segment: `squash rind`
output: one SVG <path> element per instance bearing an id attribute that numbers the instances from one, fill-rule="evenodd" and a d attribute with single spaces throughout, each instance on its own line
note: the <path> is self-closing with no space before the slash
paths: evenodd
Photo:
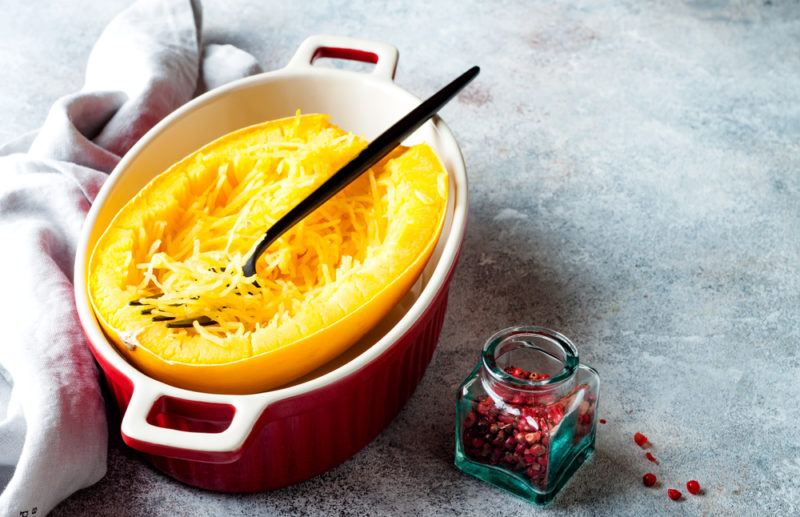
<path id="1" fill-rule="evenodd" d="M 120 288 L 119 278 L 136 277 L 135 260 L 124 260 L 125 254 L 131 254 L 137 238 L 137 228 L 144 228 L 148 216 L 171 209 L 172 198 L 153 195 L 187 193 L 197 196 L 197 188 L 215 172 L 221 149 L 229 151 L 249 138 L 269 137 L 293 124 L 304 124 L 316 131 L 340 131 L 322 115 L 303 115 L 252 126 L 224 136 L 188 156 L 155 178 L 121 209 L 98 242 L 90 260 L 89 290 L 91 303 L 102 327 L 124 356 L 146 374 L 170 384 L 194 390 L 221 393 L 253 393 L 276 388 L 304 375 L 341 354 L 381 320 L 412 286 L 422 271 L 434 249 L 442 229 L 447 203 L 447 174 L 435 153 L 425 144 L 398 150 L 381 163 L 381 173 L 388 171 L 397 179 L 398 199 L 391 215 L 400 215 L 402 220 L 387 223 L 385 241 L 346 282 L 327 284 L 328 292 L 317 300 L 317 310 L 300 312 L 276 329 L 266 328 L 252 331 L 249 339 L 230 339 L 224 349 L 214 346 L 196 346 L 203 341 L 189 332 L 167 331 L 165 325 L 150 326 L 138 334 L 114 313 L 130 301 L 130 290 Z M 339 161 L 330 165 L 331 174 L 349 159 L 344 153 Z M 350 149 L 353 155 L 364 145 L 360 141 Z"/>

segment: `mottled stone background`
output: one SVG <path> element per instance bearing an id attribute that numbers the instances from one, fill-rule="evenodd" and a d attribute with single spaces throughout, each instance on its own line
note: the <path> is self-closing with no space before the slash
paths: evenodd
<path id="1" fill-rule="evenodd" d="M 800 5 L 796 2 L 703 1 L 461 2 L 205 1 L 206 39 L 238 45 L 258 56 L 267 70 L 282 66 L 306 35 L 332 33 L 389 41 L 401 50 L 398 83 L 423 96 L 474 63 L 483 66 L 479 80 L 444 112 L 464 151 L 471 181 L 470 226 L 440 345 L 426 376 L 407 407 L 379 438 L 347 463 L 316 479 L 282 491 L 245 496 L 218 495 L 189 488 L 160 475 L 114 441 L 106 479 L 61 504 L 55 515 L 441 514 L 526 515 L 544 512 L 459 473 L 452 465 L 455 388 L 472 367 L 484 337 L 504 326 L 526 322 L 551 326 L 574 338 L 585 360 L 602 375 L 601 415 L 609 422 L 600 429 L 597 454 L 557 498 L 548 515 L 684 513 L 693 514 L 797 514 L 800 510 L 799 358 L 800 310 Z M 87 54 L 103 27 L 127 2 L 1 0 L 0 5 L 0 141 L 37 127 L 56 98 L 80 87 Z M 639 480 L 646 470 L 654 470 L 666 484 L 682 486 L 689 477 L 701 480 L 707 494 L 675 503 L 667 499 L 664 489 L 645 489 Z M 639 429 L 651 437 L 662 466 L 648 465 L 630 438 Z"/>

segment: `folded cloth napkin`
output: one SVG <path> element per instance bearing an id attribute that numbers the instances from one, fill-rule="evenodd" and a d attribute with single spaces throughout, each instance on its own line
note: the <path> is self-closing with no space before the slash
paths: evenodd
<path id="1" fill-rule="evenodd" d="M 72 285 L 72 273 L 76 243 L 85 214 L 108 173 L 131 146 L 160 119 L 201 91 L 261 71 L 251 55 L 229 45 L 201 45 L 201 10 L 198 2 L 187 0 L 140 0 L 116 17 L 104 31 L 90 54 L 83 90 L 57 100 L 41 129 L 0 147 L 0 241 L 5 249 L 0 255 L 0 327 L 4 336 L 0 344 L 0 488 L 0 515 L 44 515 L 73 492 L 97 482 L 106 472 L 107 424 L 97 371 L 76 316 Z"/>

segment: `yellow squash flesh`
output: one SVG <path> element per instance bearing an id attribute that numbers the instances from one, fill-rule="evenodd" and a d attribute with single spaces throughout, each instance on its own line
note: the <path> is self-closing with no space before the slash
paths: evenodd
<path id="1" fill-rule="evenodd" d="M 194 152 L 152 180 L 122 208 L 96 244 L 89 263 L 89 295 L 100 324 L 123 355 L 146 374 L 179 387 L 216 393 L 253 393 L 276 388 L 306 374 L 339 355 L 379 322 L 415 282 L 433 251 L 443 225 L 447 202 L 447 174 L 434 152 L 425 144 L 396 150 L 273 244 L 258 261 L 256 278 L 243 278 L 241 268 L 253 247 L 271 224 L 364 148 L 366 141 L 331 124 L 326 115 L 299 115 L 246 128 L 227 135 Z M 167 322 L 204 317 L 217 323 L 170 329 Z"/>

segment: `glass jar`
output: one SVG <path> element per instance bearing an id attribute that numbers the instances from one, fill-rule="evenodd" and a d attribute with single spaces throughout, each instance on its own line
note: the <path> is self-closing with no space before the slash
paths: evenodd
<path id="1" fill-rule="evenodd" d="M 537 504 L 546 505 L 594 450 L 600 377 L 594 369 L 579 363 L 578 353 L 572 342 L 560 333 L 542 327 L 530 326 L 504 329 L 492 336 L 485 344 L 478 364 L 458 390 L 455 464 L 462 471 Z"/>

